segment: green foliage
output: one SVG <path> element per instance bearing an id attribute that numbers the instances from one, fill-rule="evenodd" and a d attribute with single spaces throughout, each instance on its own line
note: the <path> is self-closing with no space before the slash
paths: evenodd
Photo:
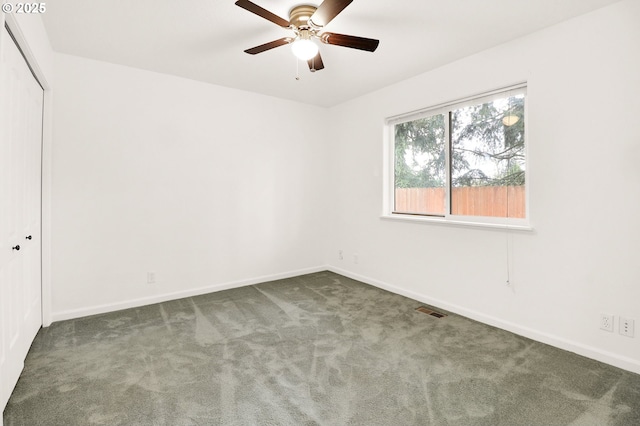
<path id="1" fill-rule="evenodd" d="M 495 101 L 459 109 L 452 113 L 453 149 L 454 153 L 459 152 L 466 160 L 468 164 L 492 164 L 498 169 L 497 173 L 489 175 L 479 168 L 463 167 L 455 167 L 456 156 L 454 154 L 454 170 L 465 170 L 461 173 L 452 173 L 453 186 L 514 186 L 524 185 L 525 174 L 524 169 L 524 96 L 510 97 L 506 106 L 500 107 Z M 508 115 L 518 117 L 518 121 L 512 125 L 504 125 L 503 118 Z"/>
<path id="2" fill-rule="evenodd" d="M 452 186 L 503 186 L 524 184 L 524 96 L 513 96 L 506 102 L 490 102 L 457 109 L 451 112 L 452 133 L 451 170 Z M 446 185 L 446 172 L 445 151 L 448 145 L 445 135 L 445 114 L 439 114 L 395 125 L 395 188 L 422 187 L 441 187 Z M 502 120 L 506 114 L 518 116 L 519 120 L 514 125 L 506 126 Z M 490 166 L 499 171 L 488 173 Z"/>
<path id="3" fill-rule="evenodd" d="M 401 123 L 395 126 L 395 177 L 396 187 L 438 187 L 444 184 L 445 157 L 443 148 L 445 132 L 444 121 L 442 115 L 437 115 L 409 122 Z"/>
<path id="4" fill-rule="evenodd" d="M 395 186 L 399 188 L 422 187 L 443 187 L 446 183 L 446 167 L 445 148 L 446 144 L 445 133 L 445 116 L 440 114 L 408 122 L 397 124 L 395 128 Z M 460 158 L 461 163 L 465 160 Z"/>

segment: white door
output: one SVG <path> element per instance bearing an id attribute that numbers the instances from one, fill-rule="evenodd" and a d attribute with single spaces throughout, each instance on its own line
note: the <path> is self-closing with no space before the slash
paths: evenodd
<path id="1" fill-rule="evenodd" d="M 4 409 L 22 370 L 25 357 L 34 338 L 42 323 L 41 312 L 41 160 L 43 91 L 5 27 L 0 36 L 0 409 Z"/>

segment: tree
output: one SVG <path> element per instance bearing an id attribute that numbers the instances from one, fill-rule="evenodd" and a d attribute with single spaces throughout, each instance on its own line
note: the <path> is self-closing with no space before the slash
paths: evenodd
<path id="1" fill-rule="evenodd" d="M 514 96 L 509 98 L 506 104 L 502 101 L 495 101 L 458 109 L 452 112 L 452 130 L 453 160 L 452 182 L 453 186 L 515 186 L 524 185 L 525 176 L 524 169 L 524 96 Z M 467 163 L 456 168 L 457 157 L 456 152 L 461 153 Z M 506 125 L 503 121 L 506 115 L 519 118 L 514 124 Z M 497 169 L 492 173 L 487 173 L 492 164 Z M 479 165 L 484 167 L 468 167 L 470 164 Z"/>
<path id="2" fill-rule="evenodd" d="M 451 169 L 452 186 L 501 186 L 524 185 L 524 96 L 519 95 L 508 98 L 460 108 L 451 111 Z M 446 170 L 445 151 L 447 147 L 445 119 L 449 116 L 445 114 L 439 114 L 395 125 L 395 188 L 426 187 L 441 187 L 446 185 Z M 506 115 L 518 117 L 518 121 L 511 125 L 505 125 L 503 120 Z"/>
<path id="3" fill-rule="evenodd" d="M 445 148 L 446 144 L 445 133 L 445 115 L 441 114 L 395 125 L 395 187 L 400 188 L 420 187 L 424 188 L 433 187 L 443 187 L 446 183 L 446 167 Z M 458 166 L 467 166 L 466 162 L 461 154 L 456 154 Z"/>

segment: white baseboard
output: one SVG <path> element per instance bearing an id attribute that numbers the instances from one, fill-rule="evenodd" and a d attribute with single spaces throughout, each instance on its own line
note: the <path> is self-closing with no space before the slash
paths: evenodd
<path id="1" fill-rule="evenodd" d="M 275 274 L 262 276 L 241 280 L 202 287 L 176 292 L 167 293 L 146 297 L 107 304 L 98 305 L 84 308 L 55 312 L 52 315 L 53 322 L 78 318 L 92 315 L 105 313 L 157 303 L 205 294 L 235 288 L 281 279 L 289 278 L 298 276 L 327 270 L 326 266 L 319 266 Z"/>
<path id="2" fill-rule="evenodd" d="M 395 286 L 385 282 L 328 265 L 268 275 L 192 289 L 119 302 L 66 311 L 54 312 L 52 316 L 54 321 L 60 321 L 136 307 L 235 288 L 303 275 L 327 270 L 362 282 L 468 318 L 565 350 L 636 373 L 640 375 L 640 361 L 609 352 L 527 327 L 523 326 L 453 304 Z"/>
<path id="3" fill-rule="evenodd" d="M 547 333 L 523 326 L 453 304 L 395 286 L 381 281 L 332 266 L 326 266 L 326 270 L 354 279 L 362 282 L 415 300 L 474 320 L 504 330 L 565 350 L 632 372 L 640 374 L 640 361 L 603 350 Z"/>

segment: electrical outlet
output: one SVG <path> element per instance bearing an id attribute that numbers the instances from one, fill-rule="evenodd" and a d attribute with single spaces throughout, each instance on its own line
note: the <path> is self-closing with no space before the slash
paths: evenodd
<path id="1" fill-rule="evenodd" d="M 151 272 L 147 272 L 147 283 L 150 284 L 154 284 L 156 281 L 156 274 L 157 273 L 149 271 Z"/>
<path id="2" fill-rule="evenodd" d="M 341 260 L 341 262 L 344 258 L 343 254 L 343 250 L 338 250 L 338 260 Z"/>
<path id="3" fill-rule="evenodd" d="M 358 264 L 359 262 L 359 256 L 356 252 L 353 256 L 353 260 L 355 264 Z"/>
<path id="4" fill-rule="evenodd" d="M 608 331 L 613 333 L 614 316 L 612 315 L 601 313 L 600 324 L 600 329 Z"/>
<path id="5" fill-rule="evenodd" d="M 629 337 L 634 337 L 634 320 L 629 318 L 621 317 L 619 319 L 619 334 Z"/>

